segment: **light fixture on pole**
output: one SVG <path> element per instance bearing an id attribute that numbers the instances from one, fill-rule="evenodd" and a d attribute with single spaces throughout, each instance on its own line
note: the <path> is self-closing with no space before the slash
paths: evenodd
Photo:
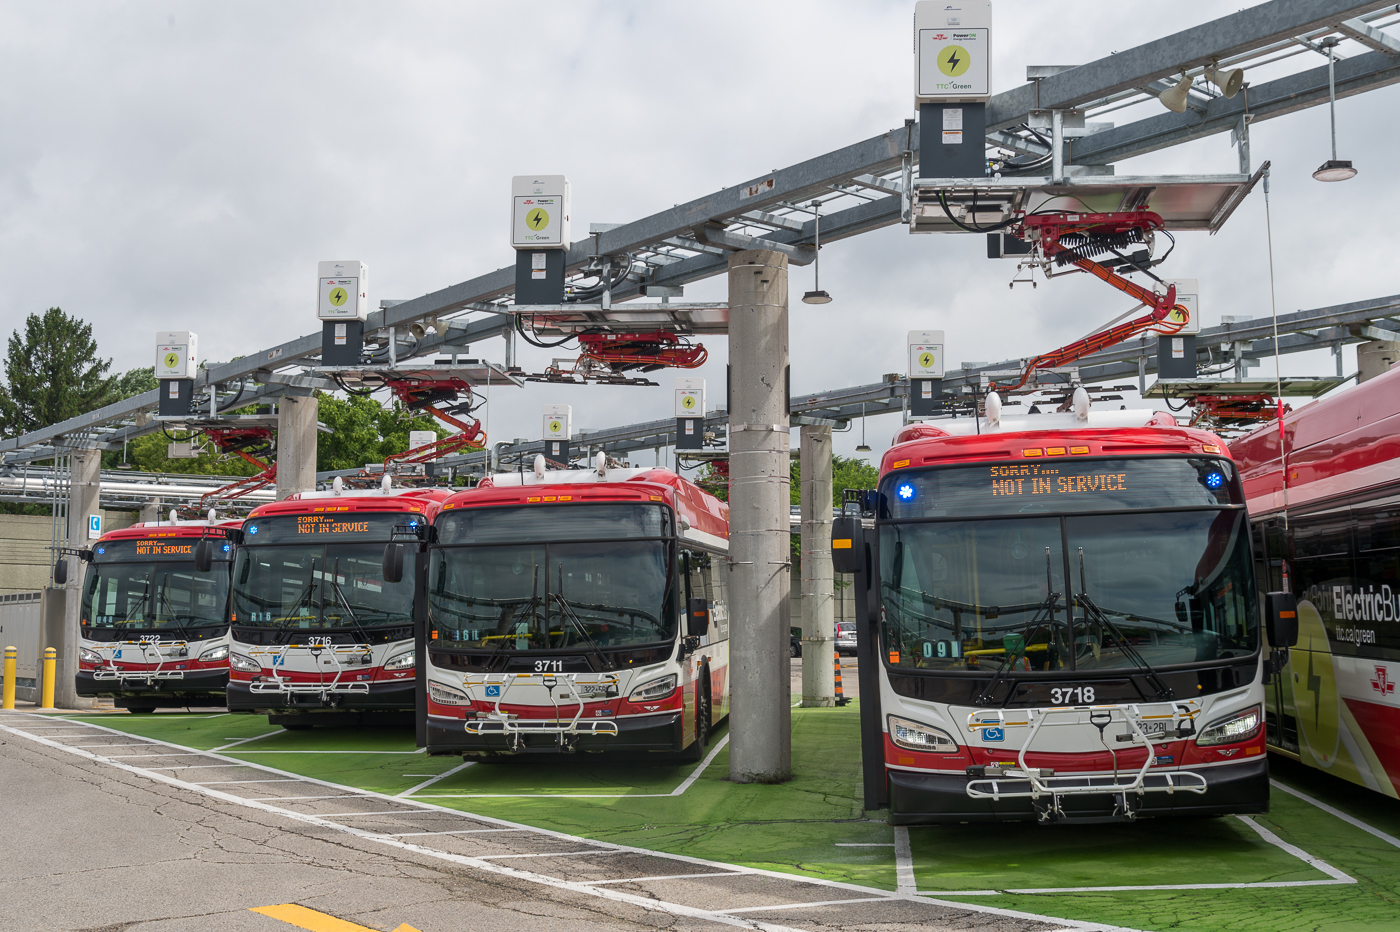
<path id="1" fill-rule="evenodd" d="M 865 430 L 865 404 L 862 402 L 862 413 L 861 418 L 862 430 L 861 443 L 855 447 L 857 452 L 871 452 L 871 447 L 866 443 Z"/>
<path id="2" fill-rule="evenodd" d="M 1182 113 L 1187 109 L 1188 92 L 1194 82 L 1194 78 L 1186 76 L 1184 69 L 1181 74 L 1181 79 L 1176 85 L 1161 92 L 1158 96 L 1159 101 L 1169 110 L 1176 113 Z"/>
<path id="3" fill-rule="evenodd" d="M 1316 180 L 1326 182 L 1345 181 L 1355 176 L 1357 171 L 1349 160 L 1338 160 L 1336 154 L 1335 80 L 1334 76 L 1335 48 L 1341 40 L 1333 35 L 1321 40 L 1320 44 L 1327 49 L 1328 61 L 1329 107 L 1331 122 L 1331 146 L 1332 158 L 1321 165 L 1312 175 Z"/>
<path id="4" fill-rule="evenodd" d="M 812 304 L 826 304 L 831 302 L 832 298 L 826 291 L 820 289 L 819 272 L 820 226 L 820 217 L 819 210 L 822 203 L 818 200 L 812 202 L 814 217 L 814 246 L 816 253 L 814 260 L 814 270 L 815 274 L 814 289 L 806 292 L 801 299 L 803 303 Z"/>

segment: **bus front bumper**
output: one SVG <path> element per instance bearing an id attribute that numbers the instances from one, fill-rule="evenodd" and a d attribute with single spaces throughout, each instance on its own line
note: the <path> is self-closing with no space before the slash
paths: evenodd
<path id="1" fill-rule="evenodd" d="M 414 711 L 416 690 L 413 678 L 395 681 L 367 683 L 368 689 L 351 692 L 330 692 L 325 697 L 315 692 L 289 692 L 251 691 L 249 682 L 242 680 L 229 680 L 227 688 L 227 702 L 229 711 L 261 713 L 309 713 L 359 711 Z"/>
<path id="2" fill-rule="evenodd" d="M 890 824 L 911 825 L 1003 821 L 1041 821 L 1033 800 L 1023 797 L 992 799 L 968 797 L 969 777 L 959 774 L 887 770 L 890 799 Z M 1260 813 L 1268 811 L 1270 789 L 1267 758 L 1261 755 L 1236 764 L 1192 770 L 1206 779 L 1206 791 L 1202 794 L 1182 792 L 1172 793 L 1146 793 L 1134 799 L 1139 817 L 1181 817 Z M 1062 797 L 1062 805 L 1070 821 L 1115 821 L 1115 798 L 1107 793 Z"/>
<path id="3" fill-rule="evenodd" d="M 223 705 L 229 672 L 225 669 L 185 670 L 179 679 L 154 679 L 149 684 L 136 673 L 122 679 L 96 679 L 92 671 L 78 671 L 75 680 L 76 693 L 81 697 L 110 697 L 115 699 L 117 707 L 136 705 L 140 707 L 181 707 L 193 704 L 206 705 Z"/>
<path id="4" fill-rule="evenodd" d="M 587 734 L 562 735 L 541 733 L 516 735 L 493 733 L 472 735 L 466 732 L 464 720 L 429 716 L 427 731 L 428 754 L 462 754 L 468 756 L 486 756 L 522 753 L 554 753 L 578 751 L 678 751 L 682 749 L 683 713 L 678 710 L 654 715 L 618 718 L 614 720 L 618 731 L 617 735 Z"/>

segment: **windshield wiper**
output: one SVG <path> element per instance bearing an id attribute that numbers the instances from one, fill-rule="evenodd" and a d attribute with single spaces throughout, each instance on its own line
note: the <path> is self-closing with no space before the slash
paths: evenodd
<path id="1" fill-rule="evenodd" d="M 1174 699 L 1174 691 L 1163 682 L 1157 673 L 1129 642 L 1120 628 L 1097 605 L 1087 593 L 1087 589 L 1083 548 L 1079 547 L 1081 589 L 1075 598 L 1085 610 L 1086 618 L 1091 618 L 1111 632 L 1117 640 L 1123 653 L 1138 667 L 1144 671 L 1147 679 L 1157 690 L 1155 701 L 1165 701 Z"/>
<path id="2" fill-rule="evenodd" d="M 296 613 L 301 607 L 303 603 L 314 590 L 315 586 L 316 561 L 313 557 L 310 564 L 310 571 L 306 586 L 299 595 L 288 612 L 275 627 L 280 629 L 288 627 L 289 623 L 299 618 Z"/>
<path id="3" fill-rule="evenodd" d="M 348 615 L 352 624 L 362 638 L 366 645 L 370 644 L 371 640 L 368 632 L 358 619 L 346 596 L 337 581 L 338 575 L 339 559 L 337 558 L 334 568 L 329 578 L 332 588 Z"/>
<path id="4" fill-rule="evenodd" d="M 159 590 L 169 614 L 169 618 L 180 634 L 187 642 L 193 639 L 187 627 L 178 620 L 169 596 L 169 572 L 164 576 L 164 582 L 162 586 Z"/>
<path id="5" fill-rule="evenodd" d="M 1046 580 L 1047 596 L 1040 604 L 1036 613 L 1022 630 L 1022 641 L 1020 650 L 1004 649 L 1003 659 L 983 693 L 975 699 L 976 705 L 992 705 L 995 701 L 994 694 L 1009 673 L 1014 667 L 1016 660 L 1025 654 L 1026 645 L 1034 631 L 1045 624 L 1048 615 L 1051 641 L 1053 642 L 1055 628 L 1058 623 L 1058 607 L 1061 593 L 1053 590 L 1050 547 L 1046 547 Z"/>
<path id="6" fill-rule="evenodd" d="M 588 633 L 585 626 L 566 599 L 562 596 L 562 564 L 560 570 L 560 591 L 553 594 L 563 616 L 573 623 L 592 650 L 602 668 L 608 670 L 613 668 L 610 658 L 604 654 L 599 646 Z"/>

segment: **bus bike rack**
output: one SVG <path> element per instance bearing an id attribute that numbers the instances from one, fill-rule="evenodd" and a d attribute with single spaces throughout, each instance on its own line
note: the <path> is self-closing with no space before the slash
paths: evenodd
<path id="1" fill-rule="evenodd" d="M 605 696 L 610 689 L 620 694 L 620 680 L 616 673 L 530 673 L 465 674 L 462 685 L 468 692 L 475 687 L 499 686 L 493 710 L 486 719 L 468 719 L 465 724 L 466 733 L 474 735 L 504 735 L 510 737 L 512 750 L 522 750 L 524 734 L 554 734 L 561 748 L 571 745 L 566 739 L 582 735 L 616 736 L 619 732 L 614 720 L 582 720 L 585 700 L 579 687 L 601 688 Z M 538 679 L 548 692 L 555 714 L 554 719 L 522 719 L 511 713 L 503 713 L 500 708 L 512 686 L 524 680 Z M 576 706 L 572 719 L 565 720 L 560 714 L 561 704 L 554 690 L 562 682 L 570 686 L 570 699 Z"/>
<path id="2" fill-rule="evenodd" d="M 175 641 L 145 641 L 127 640 L 98 648 L 98 652 L 107 666 L 97 668 L 93 675 L 95 681 L 104 682 L 117 681 L 124 689 L 130 681 L 143 682 L 149 687 L 155 686 L 157 681 L 183 680 L 184 670 L 164 669 L 166 662 L 188 657 L 188 642 L 183 640 Z M 154 669 L 138 670 L 126 670 L 115 665 L 121 652 L 132 649 L 139 649 L 142 659 L 131 661 L 150 665 L 154 664 Z M 172 648 L 174 653 L 161 653 L 162 646 Z"/>
<path id="3" fill-rule="evenodd" d="M 978 799 L 1031 798 L 1041 824 L 1101 821 L 1133 821 L 1145 793 L 1206 793 L 1208 784 L 1201 774 L 1189 771 L 1149 771 L 1155 761 L 1155 747 L 1151 735 L 1159 732 L 1161 738 L 1181 738 L 1195 733 L 1195 721 L 1201 710 L 1200 702 L 1195 700 L 1021 709 L 1025 719 L 1008 719 L 1006 710 L 982 710 L 968 714 L 967 725 L 969 732 L 985 728 L 1029 728 L 1029 733 L 1018 754 L 1016 767 L 996 766 L 969 768 L 968 797 Z M 1089 724 L 1097 728 L 1103 746 L 1113 753 L 1104 731 L 1114 723 L 1127 725 L 1130 731 L 1113 736 L 1116 742 L 1147 749 L 1143 764 L 1133 774 L 1119 774 L 1116 764 L 1112 775 L 1054 774 L 1053 769 L 1028 767 L 1026 758 L 1042 728 Z M 1115 797 L 1114 813 L 1106 820 L 1095 817 L 1075 817 L 1060 806 L 1062 796 L 1109 795 Z M 1148 730 L 1147 723 L 1163 723 Z"/>
<path id="4" fill-rule="evenodd" d="M 352 671 L 352 665 L 366 668 L 372 666 L 372 652 L 369 644 L 331 645 L 311 645 L 290 644 L 275 648 L 252 648 L 246 653 L 255 658 L 265 656 L 271 658 L 272 678 L 263 677 L 249 684 L 252 693 L 274 693 L 282 695 L 316 695 L 325 703 L 334 695 L 369 695 L 369 681 L 342 681 L 342 677 Z M 283 679 L 278 671 L 292 651 L 304 652 L 316 661 L 320 681 L 301 683 Z M 334 678 L 327 683 L 320 659 L 327 652 L 334 664 Z"/>

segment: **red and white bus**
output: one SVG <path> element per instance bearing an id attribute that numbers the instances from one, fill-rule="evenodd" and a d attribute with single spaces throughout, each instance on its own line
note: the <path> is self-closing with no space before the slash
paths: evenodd
<path id="1" fill-rule="evenodd" d="M 609 468 L 600 461 L 593 469 L 545 471 L 541 457 L 532 472 L 493 476 L 447 500 L 437 514 L 427 570 L 427 752 L 473 756 L 582 751 L 673 752 L 698 760 L 715 726 L 729 714 L 729 621 L 727 592 L 728 506 L 677 474 L 663 469 Z"/>
<path id="2" fill-rule="evenodd" d="M 1231 450 L 1241 469 L 1254 532 L 1254 547 L 1261 586 L 1294 592 L 1298 601 L 1299 640 L 1282 675 L 1265 691 L 1268 743 L 1274 751 L 1394 798 L 1400 788 L 1400 579 L 1400 370 L 1393 370 L 1284 417 L 1282 448 L 1278 422 L 1273 422 L 1231 443 Z"/>
<path id="3" fill-rule="evenodd" d="M 859 496 L 874 525 L 843 515 L 834 526 L 833 553 L 838 571 L 856 572 L 866 808 L 889 808 L 892 824 L 1036 819 L 1045 823 L 1131 820 L 1140 816 L 1262 812 L 1268 808 L 1269 786 L 1263 734 L 1261 646 L 1248 524 L 1239 477 L 1222 441 L 1209 432 L 1179 427 L 1169 414 L 1140 410 L 1092 411 L 1081 389 L 1070 412 L 1015 417 L 938 420 L 905 427 L 882 460 L 878 490 Z"/>
<path id="4" fill-rule="evenodd" d="M 386 545 L 395 539 L 414 542 L 424 539 L 434 511 L 450 494 L 446 489 L 396 490 L 387 487 L 376 490 L 340 490 L 302 493 L 256 508 L 244 523 L 232 576 L 230 673 L 227 693 L 230 712 L 268 713 L 270 723 L 301 730 L 319 724 L 413 721 L 416 695 L 414 547 L 407 547 L 408 571 L 395 583 L 384 579 L 383 560 Z"/>
<path id="5" fill-rule="evenodd" d="M 239 522 L 190 522 L 142 523 L 106 533 L 82 555 L 87 564 L 82 592 L 77 695 L 87 697 L 112 697 L 116 706 L 134 713 L 152 713 L 156 708 L 223 705 L 228 675 L 228 602 L 230 569 L 233 553 L 231 534 Z M 194 547 L 203 538 L 212 538 L 212 565 L 209 573 L 195 572 Z"/>

